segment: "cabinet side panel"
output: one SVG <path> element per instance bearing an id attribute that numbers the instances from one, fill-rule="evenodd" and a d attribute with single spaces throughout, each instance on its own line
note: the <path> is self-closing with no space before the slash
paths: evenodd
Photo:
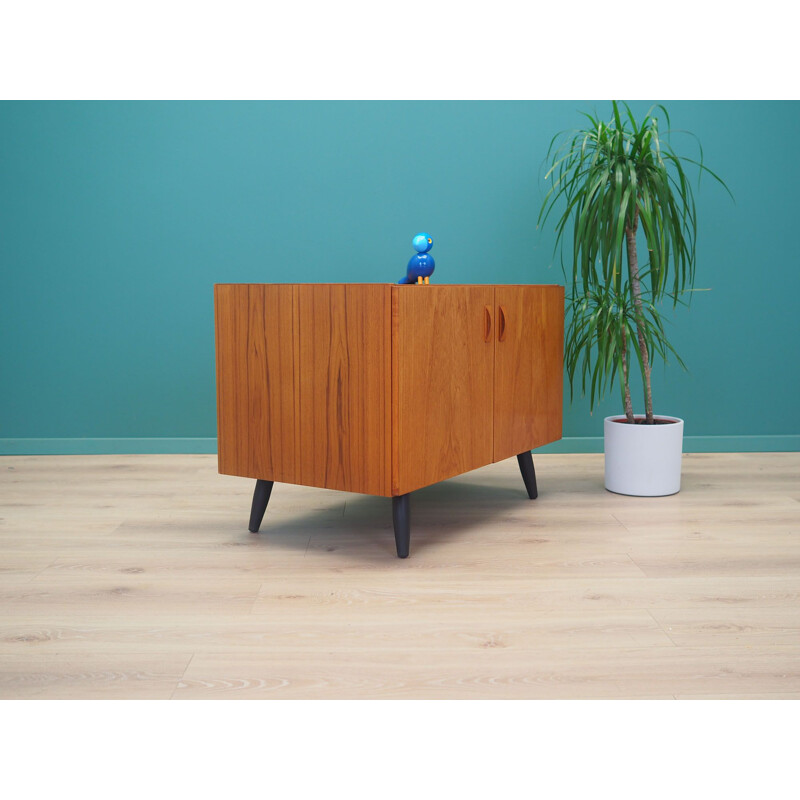
<path id="1" fill-rule="evenodd" d="M 391 324 L 391 428 L 390 438 L 391 460 L 391 484 L 392 496 L 401 494 L 399 481 L 400 477 L 399 467 L 400 417 L 400 394 L 399 385 L 400 343 L 399 336 L 400 330 L 399 319 L 400 309 L 399 290 L 396 286 L 391 288 L 390 294 Z"/>
<path id="2" fill-rule="evenodd" d="M 393 439 L 394 457 L 393 492 L 403 494 L 485 465 L 492 462 L 493 342 L 485 340 L 485 314 L 493 306 L 494 288 L 490 286 L 463 286 L 430 285 L 394 287 L 393 366 Z"/>
<path id="3" fill-rule="evenodd" d="M 390 362 L 386 343 L 388 286 L 379 285 L 302 285 L 298 287 L 300 400 L 300 424 L 299 483 L 333 489 L 388 496 L 392 491 L 387 481 L 387 463 L 390 457 L 387 435 L 387 415 Z"/>
<path id="4" fill-rule="evenodd" d="M 235 415 L 234 410 L 238 403 L 236 395 L 238 364 L 235 355 L 235 349 L 237 317 L 233 287 L 226 285 L 214 285 L 216 377 L 218 471 L 223 474 L 232 474 L 228 471 L 239 460 L 235 431 Z"/>
<path id="5" fill-rule="evenodd" d="M 393 420 L 393 382 L 394 368 L 392 356 L 393 306 L 393 294 L 390 286 L 385 286 L 384 291 L 384 318 L 382 322 L 382 327 L 384 338 L 383 351 L 385 360 L 384 371 L 384 406 L 383 481 L 384 495 L 393 495 L 393 432 L 392 428 Z"/>
<path id="6" fill-rule="evenodd" d="M 563 377 L 565 298 L 564 286 L 547 287 L 542 298 L 542 319 L 545 330 L 544 339 L 544 349 L 542 357 L 542 372 L 544 384 L 542 389 L 546 402 L 545 422 L 539 432 L 541 440 L 532 447 L 536 447 L 561 439 L 563 434 Z"/>
<path id="7" fill-rule="evenodd" d="M 559 286 L 498 286 L 496 290 L 498 315 L 503 306 L 506 321 L 503 341 L 495 340 L 495 419 L 494 462 L 562 438 L 564 288 Z"/>
<path id="8" fill-rule="evenodd" d="M 296 467 L 294 390 L 295 376 L 292 328 L 292 291 L 290 286 L 240 285 L 223 285 L 215 288 L 217 356 L 218 436 L 218 460 L 220 473 L 292 483 L 296 481 Z"/>

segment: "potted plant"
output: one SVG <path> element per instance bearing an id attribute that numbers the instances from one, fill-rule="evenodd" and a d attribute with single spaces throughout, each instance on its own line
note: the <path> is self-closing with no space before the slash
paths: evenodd
<path id="1" fill-rule="evenodd" d="M 660 305 L 669 300 L 674 307 L 694 289 L 697 221 L 694 194 L 684 166 L 690 165 L 712 176 L 731 194 L 724 182 L 703 164 L 701 147 L 699 161 L 677 155 L 660 133 L 656 110 L 670 124 L 668 112 L 662 105 L 652 107 L 639 124 L 626 103 L 624 116 L 615 101 L 610 122 L 585 114 L 589 124 L 580 130 L 554 136 L 547 154 L 549 168 L 544 180 L 553 182 L 542 204 L 538 223 L 543 224 L 555 208 L 560 216 L 555 226 L 556 247 L 571 243 L 571 289 L 567 297 L 565 363 L 572 390 L 578 372 L 584 394 L 589 386 L 591 407 L 618 380 L 625 414 L 604 419 L 605 485 L 611 492 L 652 497 L 679 492 L 684 420 L 654 413 L 650 371 L 655 360 L 672 354 L 684 366 L 667 339 Z M 635 363 L 643 381 L 645 414 L 635 415 L 631 398 L 631 374 Z M 647 261 L 640 261 L 640 244 L 647 252 Z"/>

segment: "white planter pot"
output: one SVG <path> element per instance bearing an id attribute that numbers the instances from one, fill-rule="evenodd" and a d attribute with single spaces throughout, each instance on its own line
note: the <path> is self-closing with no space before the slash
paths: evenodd
<path id="1" fill-rule="evenodd" d="M 675 417 L 657 415 L 656 419 L 669 420 L 669 424 L 629 424 L 624 415 L 604 418 L 605 486 L 609 491 L 621 494 L 639 496 L 661 496 L 675 494 L 680 490 L 683 428 L 683 420 Z M 644 419 L 638 414 L 635 419 Z"/>

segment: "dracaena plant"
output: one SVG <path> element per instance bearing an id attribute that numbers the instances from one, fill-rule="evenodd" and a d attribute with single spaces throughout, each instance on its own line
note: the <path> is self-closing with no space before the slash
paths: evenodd
<path id="1" fill-rule="evenodd" d="M 551 182 L 538 219 L 541 226 L 555 209 L 559 215 L 555 227 L 557 247 L 571 244 L 571 291 L 568 302 L 565 362 L 572 388 L 576 372 L 580 372 L 583 392 L 589 385 L 592 405 L 615 380 L 619 379 L 626 419 L 635 422 L 630 387 L 632 362 L 638 365 L 644 387 L 645 423 L 654 424 L 651 373 L 654 358 L 672 354 L 684 366 L 668 341 L 659 305 L 668 300 L 675 306 L 694 287 L 697 222 L 694 193 L 684 166 L 708 173 L 730 193 L 724 182 L 703 164 L 702 147 L 699 161 L 676 154 L 659 129 L 658 111 L 670 126 L 668 111 L 661 105 L 652 107 L 639 124 L 626 103 L 623 114 L 615 101 L 609 123 L 585 113 L 588 124 L 582 129 L 553 137 L 546 160 L 550 165 L 544 179 Z M 640 231 L 646 247 L 647 260 L 640 265 L 638 243 Z"/>

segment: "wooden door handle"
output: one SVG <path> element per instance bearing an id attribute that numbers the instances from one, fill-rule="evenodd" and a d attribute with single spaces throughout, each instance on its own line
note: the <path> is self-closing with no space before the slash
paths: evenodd
<path id="1" fill-rule="evenodd" d="M 506 315 L 504 306 L 500 305 L 498 308 L 498 341 L 503 342 L 505 338 L 506 328 Z"/>
<path id="2" fill-rule="evenodd" d="M 489 306 L 485 306 L 484 312 L 484 341 L 488 343 L 491 339 L 492 320 L 491 315 L 491 310 Z"/>

